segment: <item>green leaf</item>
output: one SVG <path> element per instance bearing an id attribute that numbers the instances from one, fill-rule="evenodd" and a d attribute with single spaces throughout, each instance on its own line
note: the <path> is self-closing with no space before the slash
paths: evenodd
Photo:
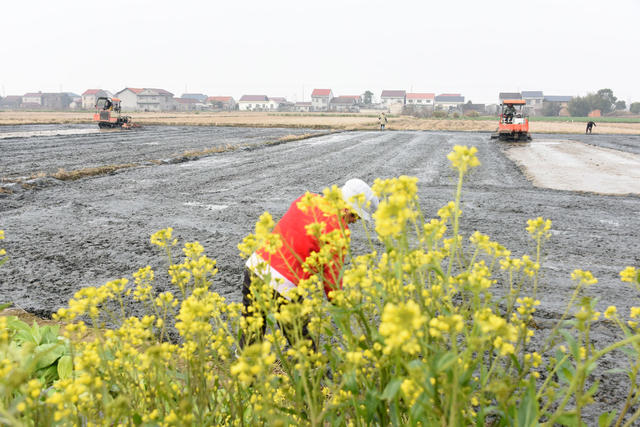
<path id="1" fill-rule="evenodd" d="M 579 421 L 576 413 L 566 413 L 561 415 L 556 419 L 556 424 L 561 424 L 570 427 L 575 427 L 579 426 Z"/>
<path id="2" fill-rule="evenodd" d="M 617 348 L 624 353 L 628 356 L 633 359 L 637 359 L 638 357 L 638 353 L 634 348 L 624 346 L 626 347 Z"/>
<path id="3" fill-rule="evenodd" d="M 608 375 L 613 374 L 626 374 L 629 372 L 625 369 L 621 368 L 614 368 L 607 370 L 603 371 L 603 373 Z"/>
<path id="4" fill-rule="evenodd" d="M 61 379 L 66 379 L 71 378 L 73 368 L 72 359 L 70 356 L 66 355 L 61 357 L 58 361 L 57 367 L 58 377 Z"/>
<path id="5" fill-rule="evenodd" d="M 611 425 L 615 419 L 617 414 L 617 410 L 614 410 L 610 412 L 606 412 L 600 415 L 598 419 L 598 426 L 601 427 L 607 427 Z"/>
<path id="6" fill-rule="evenodd" d="M 450 368 L 455 362 L 457 358 L 456 354 L 452 352 L 447 352 L 439 358 L 438 359 L 436 363 L 436 370 L 437 372 L 441 372 L 446 370 Z"/>
<path id="7" fill-rule="evenodd" d="M 37 360 L 36 369 L 42 369 L 54 364 L 64 353 L 64 348 L 62 345 L 55 343 L 51 343 L 49 344 L 43 344 L 39 346 L 35 349 L 35 356 Z"/>
<path id="8" fill-rule="evenodd" d="M 394 378 L 388 383 L 383 392 L 380 399 L 386 400 L 390 400 L 394 399 L 401 385 L 402 385 L 403 379 L 398 378 Z"/>
<path id="9" fill-rule="evenodd" d="M 579 360 L 580 358 L 579 348 L 576 339 L 566 330 L 560 330 L 560 332 L 563 336 L 564 337 L 571 352 L 575 359 Z"/>
<path id="10" fill-rule="evenodd" d="M 539 408 L 536 396 L 535 385 L 532 381 L 527 387 L 527 391 L 519 405 L 517 414 L 518 426 L 523 427 L 533 426 L 538 425 L 539 413 Z"/>
<path id="11" fill-rule="evenodd" d="M 41 329 L 41 344 L 54 343 L 58 341 L 58 337 L 59 327 L 58 325 L 47 325 Z"/>
<path id="12" fill-rule="evenodd" d="M 14 304 L 12 303 L 2 303 L 4 304 L 0 304 L 0 311 L 10 307 Z"/>
<path id="13" fill-rule="evenodd" d="M 141 425 L 142 423 L 142 417 L 137 413 L 136 413 L 132 416 L 132 420 L 135 425 Z"/>

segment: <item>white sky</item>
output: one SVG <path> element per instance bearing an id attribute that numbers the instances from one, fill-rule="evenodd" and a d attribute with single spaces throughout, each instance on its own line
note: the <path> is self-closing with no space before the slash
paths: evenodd
<path id="1" fill-rule="evenodd" d="M 263 94 L 269 96 L 283 96 L 292 101 L 310 100 L 312 88 L 332 88 L 335 95 L 360 94 L 369 89 L 378 97 L 382 89 L 401 89 L 417 92 L 460 93 L 475 103 L 496 103 L 499 91 L 543 90 L 546 95 L 582 95 L 608 86 L 619 99 L 640 101 L 640 0 L 433 1 L 371 0 L 281 0 L 277 1 L 111 0 L 13 0 L 3 1 L 0 10 L 0 95 L 19 95 L 35 91 L 51 92 L 70 91 L 80 94 L 89 88 L 101 88 L 115 92 L 127 87 L 153 87 L 167 89 L 179 97 L 184 91 L 218 95 Z"/>

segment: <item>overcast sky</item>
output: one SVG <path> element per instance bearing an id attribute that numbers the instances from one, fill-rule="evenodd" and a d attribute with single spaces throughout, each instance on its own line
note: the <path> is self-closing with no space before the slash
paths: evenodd
<path id="1" fill-rule="evenodd" d="M 640 0 L 433 1 L 369 0 L 194 1 L 190 0 L 131 0 L 87 1 L 16 0 L 2 2 L 0 17 L 0 95 L 21 95 L 30 91 L 83 93 L 87 88 L 101 88 L 115 92 L 127 87 L 152 87 L 166 89 L 178 96 L 185 92 L 221 95 L 263 94 L 269 96 L 284 96 L 293 101 L 310 100 L 312 88 L 332 88 L 334 95 L 360 94 L 369 89 L 378 97 L 382 89 L 402 89 L 415 92 L 460 93 L 475 103 L 496 103 L 498 91 L 542 90 L 547 95 L 582 95 L 609 86 L 620 99 L 640 101 Z"/>

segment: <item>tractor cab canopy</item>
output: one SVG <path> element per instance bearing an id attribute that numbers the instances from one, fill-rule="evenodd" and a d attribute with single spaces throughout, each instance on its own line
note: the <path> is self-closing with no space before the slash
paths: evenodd
<path id="1" fill-rule="evenodd" d="M 98 110 L 111 110 L 120 111 L 120 99 L 116 98 L 103 97 L 99 97 L 96 102 L 95 107 Z"/>

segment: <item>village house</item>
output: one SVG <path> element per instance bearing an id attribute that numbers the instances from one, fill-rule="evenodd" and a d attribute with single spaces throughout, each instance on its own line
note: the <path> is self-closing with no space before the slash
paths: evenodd
<path id="1" fill-rule="evenodd" d="M 240 111 L 265 111 L 269 109 L 269 98 L 265 95 L 243 95 L 238 102 L 238 107 Z"/>
<path id="2" fill-rule="evenodd" d="M 425 108 L 425 107 L 433 109 L 434 105 L 435 95 L 434 93 L 406 93 L 406 106 L 414 106 L 418 108 Z"/>
<path id="3" fill-rule="evenodd" d="M 521 93 L 522 99 L 526 101 L 525 110 L 526 113 L 531 116 L 535 116 L 542 115 L 544 96 L 542 91 L 522 91 Z"/>
<path id="4" fill-rule="evenodd" d="M 90 110 L 94 109 L 98 97 L 110 97 L 111 95 L 110 93 L 104 90 L 100 89 L 87 89 L 82 95 L 82 109 L 86 110 Z"/>
<path id="5" fill-rule="evenodd" d="M 199 103 L 203 103 L 207 100 L 207 95 L 199 93 L 186 93 L 181 95 L 181 98 L 186 99 L 194 99 L 198 101 Z"/>
<path id="6" fill-rule="evenodd" d="M 172 93 L 163 89 L 147 88 L 125 88 L 114 95 L 121 100 L 121 110 L 160 111 L 167 111 L 175 109 L 175 102 Z"/>
<path id="7" fill-rule="evenodd" d="M 312 111 L 328 111 L 329 107 L 329 104 L 334 97 L 331 89 L 314 89 L 311 95 L 312 103 Z"/>
<path id="8" fill-rule="evenodd" d="M 385 107 L 389 108 L 395 104 L 405 105 L 406 101 L 406 91 L 402 90 L 383 90 L 381 94 L 381 104 Z"/>
<path id="9" fill-rule="evenodd" d="M 339 96 L 332 99 L 329 104 L 329 111 L 342 112 L 359 112 L 360 110 L 359 105 L 361 101 L 361 97 L 358 95 L 355 96 L 351 95 L 344 96 Z"/>
<path id="10" fill-rule="evenodd" d="M 435 110 L 449 112 L 462 111 L 462 106 L 464 103 L 465 97 L 458 93 L 454 93 L 452 94 L 440 94 L 435 97 Z"/>
<path id="11" fill-rule="evenodd" d="M 80 109 L 82 106 L 82 99 L 81 95 L 79 95 L 73 92 L 64 92 L 64 93 L 69 99 L 70 104 L 69 102 L 68 108 L 73 109 Z"/>
<path id="12" fill-rule="evenodd" d="M 42 92 L 37 92 L 39 93 L 27 93 L 22 96 L 22 103 L 25 108 L 34 107 L 38 107 L 42 106 Z"/>
<path id="13" fill-rule="evenodd" d="M 196 99 L 190 98 L 174 98 L 175 103 L 173 108 L 177 111 L 194 111 L 198 109 L 198 104 L 202 104 Z"/>
<path id="14" fill-rule="evenodd" d="M 231 111 L 236 109 L 236 103 L 233 97 L 229 96 L 211 96 L 206 99 L 206 103 L 211 105 L 215 109 Z"/>
<path id="15" fill-rule="evenodd" d="M 312 109 L 312 102 L 296 102 L 294 106 L 295 111 L 300 112 L 310 112 Z"/>
<path id="16" fill-rule="evenodd" d="M 570 116 L 568 109 L 568 103 L 572 100 L 573 96 L 556 96 L 548 95 L 544 97 L 543 104 L 551 104 L 555 105 L 558 111 L 558 115 L 566 117 Z"/>
<path id="17" fill-rule="evenodd" d="M 286 109 L 287 107 L 290 103 L 283 97 L 269 97 L 268 100 L 268 109 L 272 111 L 276 111 L 282 109 Z"/>
<path id="18" fill-rule="evenodd" d="M 41 102 L 42 108 L 50 110 L 57 110 L 68 109 L 71 102 L 71 98 L 65 93 L 43 93 L 41 98 Z"/>
<path id="19" fill-rule="evenodd" d="M 468 102 L 469 103 L 463 104 L 462 103 L 462 108 L 463 114 L 468 115 L 466 116 L 480 115 L 484 115 L 486 112 L 486 108 L 485 104 L 476 104 Z"/>
<path id="20" fill-rule="evenodd" d="M 0 108 L 5 109 L 16 109 L 20 108 L 22 103 L 23 97 L 18 95 L 10 95 L 5 97 L 0 100 Z"/>

